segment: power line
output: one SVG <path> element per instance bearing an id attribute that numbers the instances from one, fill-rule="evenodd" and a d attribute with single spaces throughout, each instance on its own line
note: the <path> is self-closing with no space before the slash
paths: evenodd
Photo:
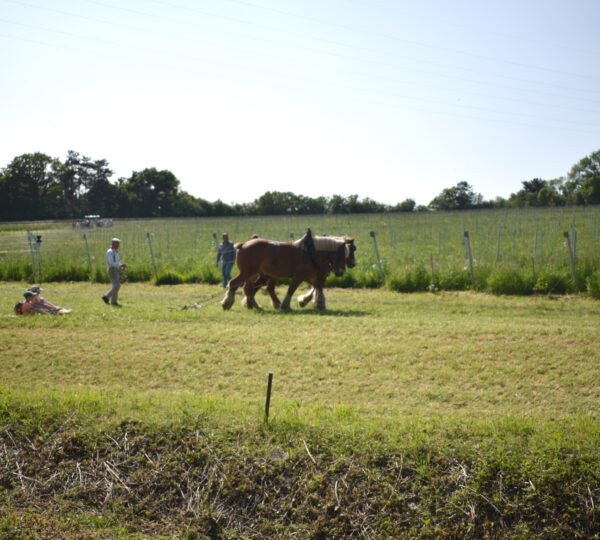
<path id="1" fill-rule="evenodd" d="M 180 24 L 208 29 L 233 36 L 315 53 L 341 59 L 355 61 L 385 68 L 398 69 L 455 80 L 520 91 L 540 93 L 545 95 L 570 99 L 576 99 L 599 103 L 600 101 L 580 97 L 574 98 L 549 92 L 534 91 L 491 82 L 472 79 L 393 64 L 313 48 L 249 35 L 237 32 L 233 32 L 195 23 L 191 21 L 183 21 L 112 5 L 96 0 L 82 0 L 86 2 L 139 15 L 143 15 Z M 358 47 L 346 44 L 324 40 L 325 42 L 377 54 L 384 54 L 413 62 L 426 63 L 456 71 L 464 71 L 490 77 L 512 80 L 523 83 L 539 85 L 539 82 L 512 76 L 485 73 L 481 71 L 443 63 L 435 61 Z M 44 7 L 36 6 L 15 0 L 3 0 L 12 3 L 54 12 L 127 29 L 182 40 L 181 36 L 177 36 L 147 30 L 147 29 L 120 24 Z M 579 92 L 589 92 L 593 90 L 575 88 L 545 81 L 544 86 Z M 177 5 L 157 0 L 152 0 L 160 4 Z M 195 43 L 210 44 L 206 41 L 201 42 L 194 40 Z M 187 8 L 192 11 L 206 13 L 196 9 Z M 373 77 L 372 75 L 363 73 L 362 76 Z M 305 37 L 305 34 L 297 34 Z M 236 21 L 239 19 L 229 18 Z M 266 28 L 273 28 L 262 25 Z"/>
<path id="2" fill-rule="evenodd" d="M 447 111 L 443 111 L 412 107 L 404 104 L 394 103 L 384 103 L 380 101 L 357 99 L 348 99 L 352 103 L 363 103 L 378 106 L 391 107 L 437 115 L 442 115 L 490 122 L 494 122 L 546 129 L 559 129 L 563 131 L 568 131 L 598 135 L 600 132 L 586 130 L 574 128 L 559 128 L 546 125 L 534 124 L 499 118 L 491 119 Z M 105 54 L 87 50 L 19 37 L 0 34 L 0 37 L 28 42 L 40 45 L 54 47 L 85 54 L 93 54 L 101 56 L 106 56 Z M 458 106 L 456 104 L 443 102 L 410 96 L 394 94 L 387 94 L 383 92 L 368 90 L 368 92 L 406 100 L 442 105 Z M 497 111 L 461 104 L 460 107 L 493 114 L 511 114 L 515 116 L 528 117 L 519 113 L 512 113 L 505 111 Z M 354 87 L 332 84 L 319 81 L 308 81 L 314 84 L 334 88 L 341 88 L 361 92 L 366 90 Z M 119 61 L 131 61 L 139 65 L 139 58 L 127 58 L 120 55 L 112 58 Z M 252 72 L 256 72 L 273 76 L 273 74 L 245 66 L 236 66 L 237 68 Z M 536 120 L 572 123 L 568 120 L 541 118 L 530 115 L 529 117 Z M 286 74 L 285 77 L 298 80 L 307 81 L 304 77 L 298 77 Z M 255 85 L 255 81 L 245 81 Z M 168 68 L 173 68 L 172 64 L 168 64 Z M 282 74 L 277 74 L 278 81 Z M 162 56 L 170 56 L 163 53 Z"/>

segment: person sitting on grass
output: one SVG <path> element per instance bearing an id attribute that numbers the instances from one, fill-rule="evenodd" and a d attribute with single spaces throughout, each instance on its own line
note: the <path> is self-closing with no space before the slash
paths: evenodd
<path id="1" fill-rule="evenodd" d="M 67 308 L 62 308 L 41 302 L 37 294 L 29 290 L 24 292 L 25 301 L 20 306 L 20 314 L 27 315 L 36 313 L 43 314 L 58 314 L 69 313 L 71 310 Z M 15 308 L 16 312 L 19 304 Z"/>
<path id="2" fill-rule="evenodd" d="M 63 312 L 70 312 L 71 310 L 67 308 L 61 308 L 49 302 L 43 298 L 40 293 L 44 290 L 40 286 L 36 285 L 32 285 L 28 290 L 34 293 L 33 302 L 43 305 L 58 312 L 62 309 L 68 311 Z"/>

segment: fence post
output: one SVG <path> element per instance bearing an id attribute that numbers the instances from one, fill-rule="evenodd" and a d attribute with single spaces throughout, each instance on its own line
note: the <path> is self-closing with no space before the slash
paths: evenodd
<path id="1" fill-rule="evenodd" d="M 151 235 L 148 231 L 147 236 L 151 257 L 152 264 L 155 276 L 156 280 L 158 278 L 156 268 L 153 251 Z"/>
<path id="2" fill-rule="evenodd" d="M 434 265 L 434 263 L 433 254 L 430 254 L 431 275 L 432 277 L 432 286 L 436 287 L 435 286 Z"/>
<path id="3" fill-rule="evenodd" d="M 573 275 L 576 289 L 579 291 L 578 281 L 577 279 L 575 261 L 575 255 L 572 249 L 568 230 L 564 232 L 564 237 L 565 237 L 567 241 L 567 245 L 569 250 L 572 270 Z"/>
<path id="4" fill-rule="evenodd" d="M 27 231 L 28 242 L 29 244 L 32 261 L 32 265 L 33 279 L 34 283 L 36 281 L 35 277 L 36 273 L 36 266 L 35 262 L 34 249 L 31 241 L 32 237 L 32 233 L 29 231 Z"/>
<path id="5" fill-rule="evenodd" d="M 500 257 L 500 251 L 501 235 L 501 231 L 498 231 L 497 240 L 496 259 L 496 261 L 497 263 Z"/>
<path id="6" fill-rule="evenodd" d="M 268 375 L 268 382 L 266 399 L 265 408 L 265 423 L 268 424 L 269 417 L 269 413 L 271 397 L 272 384 L 273 374 L 271 371 Z"/>
<path id="7" fill-rule="evenodd" d="M 92 271 L 92 267 L 91 260 L 88 243 L 86 234 L 84 232 L 83 237 L 83 238 L 85 242 L 86 250 L 88 261 L 90 275 L 91 277 Z"/>
<path id="8" fill-rule="evenodd" d="M 385 280 L 384 275 L 382 268 L 380 257 L 378 252 L 378 248 L 376 238 L 376 232 L 374 231 L 370 231 L 370 235 L 373 239 L 374 245 L 374 249 L 376 256 L 378 264 L 382 284 L 385 284 Z"/>
<path id="9" fill-rule="evenodd" d="M 469 232 L 465 230 L 464 233 L 464 240 L 468 255 L 468 258 L 470 267 L 470 271 L 472 287 L 474 288 L 475 286 L 474 274 L 472 256 L 470 243 Z"/>

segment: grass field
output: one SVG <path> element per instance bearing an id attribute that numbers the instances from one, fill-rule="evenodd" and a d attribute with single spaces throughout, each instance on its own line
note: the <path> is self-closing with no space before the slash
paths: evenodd
<path id="1" fill-rule="evenodd" d="M 599 433 L 600 353 L 597 346 L 600 303 L 582 296 L 500 297 L 467 292 L 400 294 L 384 290 L 326 289 L 329 310 L 323 314 L 309 309 L 286 314 L 273 311 L 262 295 L 265 312 L 247 312 L 238 302 L 226 313 L 220 307 L 221 288 L 202 284 L 158 287 L 135 282 L 122 287 L 122 310 L 103 305 L 104 284 L 48 283 L 43 294 L 52 302 L 74 309 L 68 316 L 19 318 L 10 314 L 26 283 L 2 282 L 0 330 L 0 411 L 4 449 L 0 453 L 0 497 L 4 497 L 0 531 L 17 538 L 39 535 L 69 536 L 292 537 L 482 537 L 589 537 L 600 533 L 597 511 L 600 491 Z M 269 426 L 263 424 L 267 373 L 275 374 Z M 197 301 L 205 305 L 200 309 L 174 310 Z"/>

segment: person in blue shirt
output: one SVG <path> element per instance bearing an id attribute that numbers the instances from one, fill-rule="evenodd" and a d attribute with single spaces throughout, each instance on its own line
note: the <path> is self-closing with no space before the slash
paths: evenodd
<path id="1" fill-rule="evenodd" d="M 229 241 L 228 233 L 223 233 L 222 238 L 222 242 L 218 247 L 217 259 L 216 262 L 217 266 L 221 263 L 222 279 L 222 287 L 227 288 L 228 283 L 231 279 L 231 271 L 236 258 L 236 254 L 234 244 Z"/>

